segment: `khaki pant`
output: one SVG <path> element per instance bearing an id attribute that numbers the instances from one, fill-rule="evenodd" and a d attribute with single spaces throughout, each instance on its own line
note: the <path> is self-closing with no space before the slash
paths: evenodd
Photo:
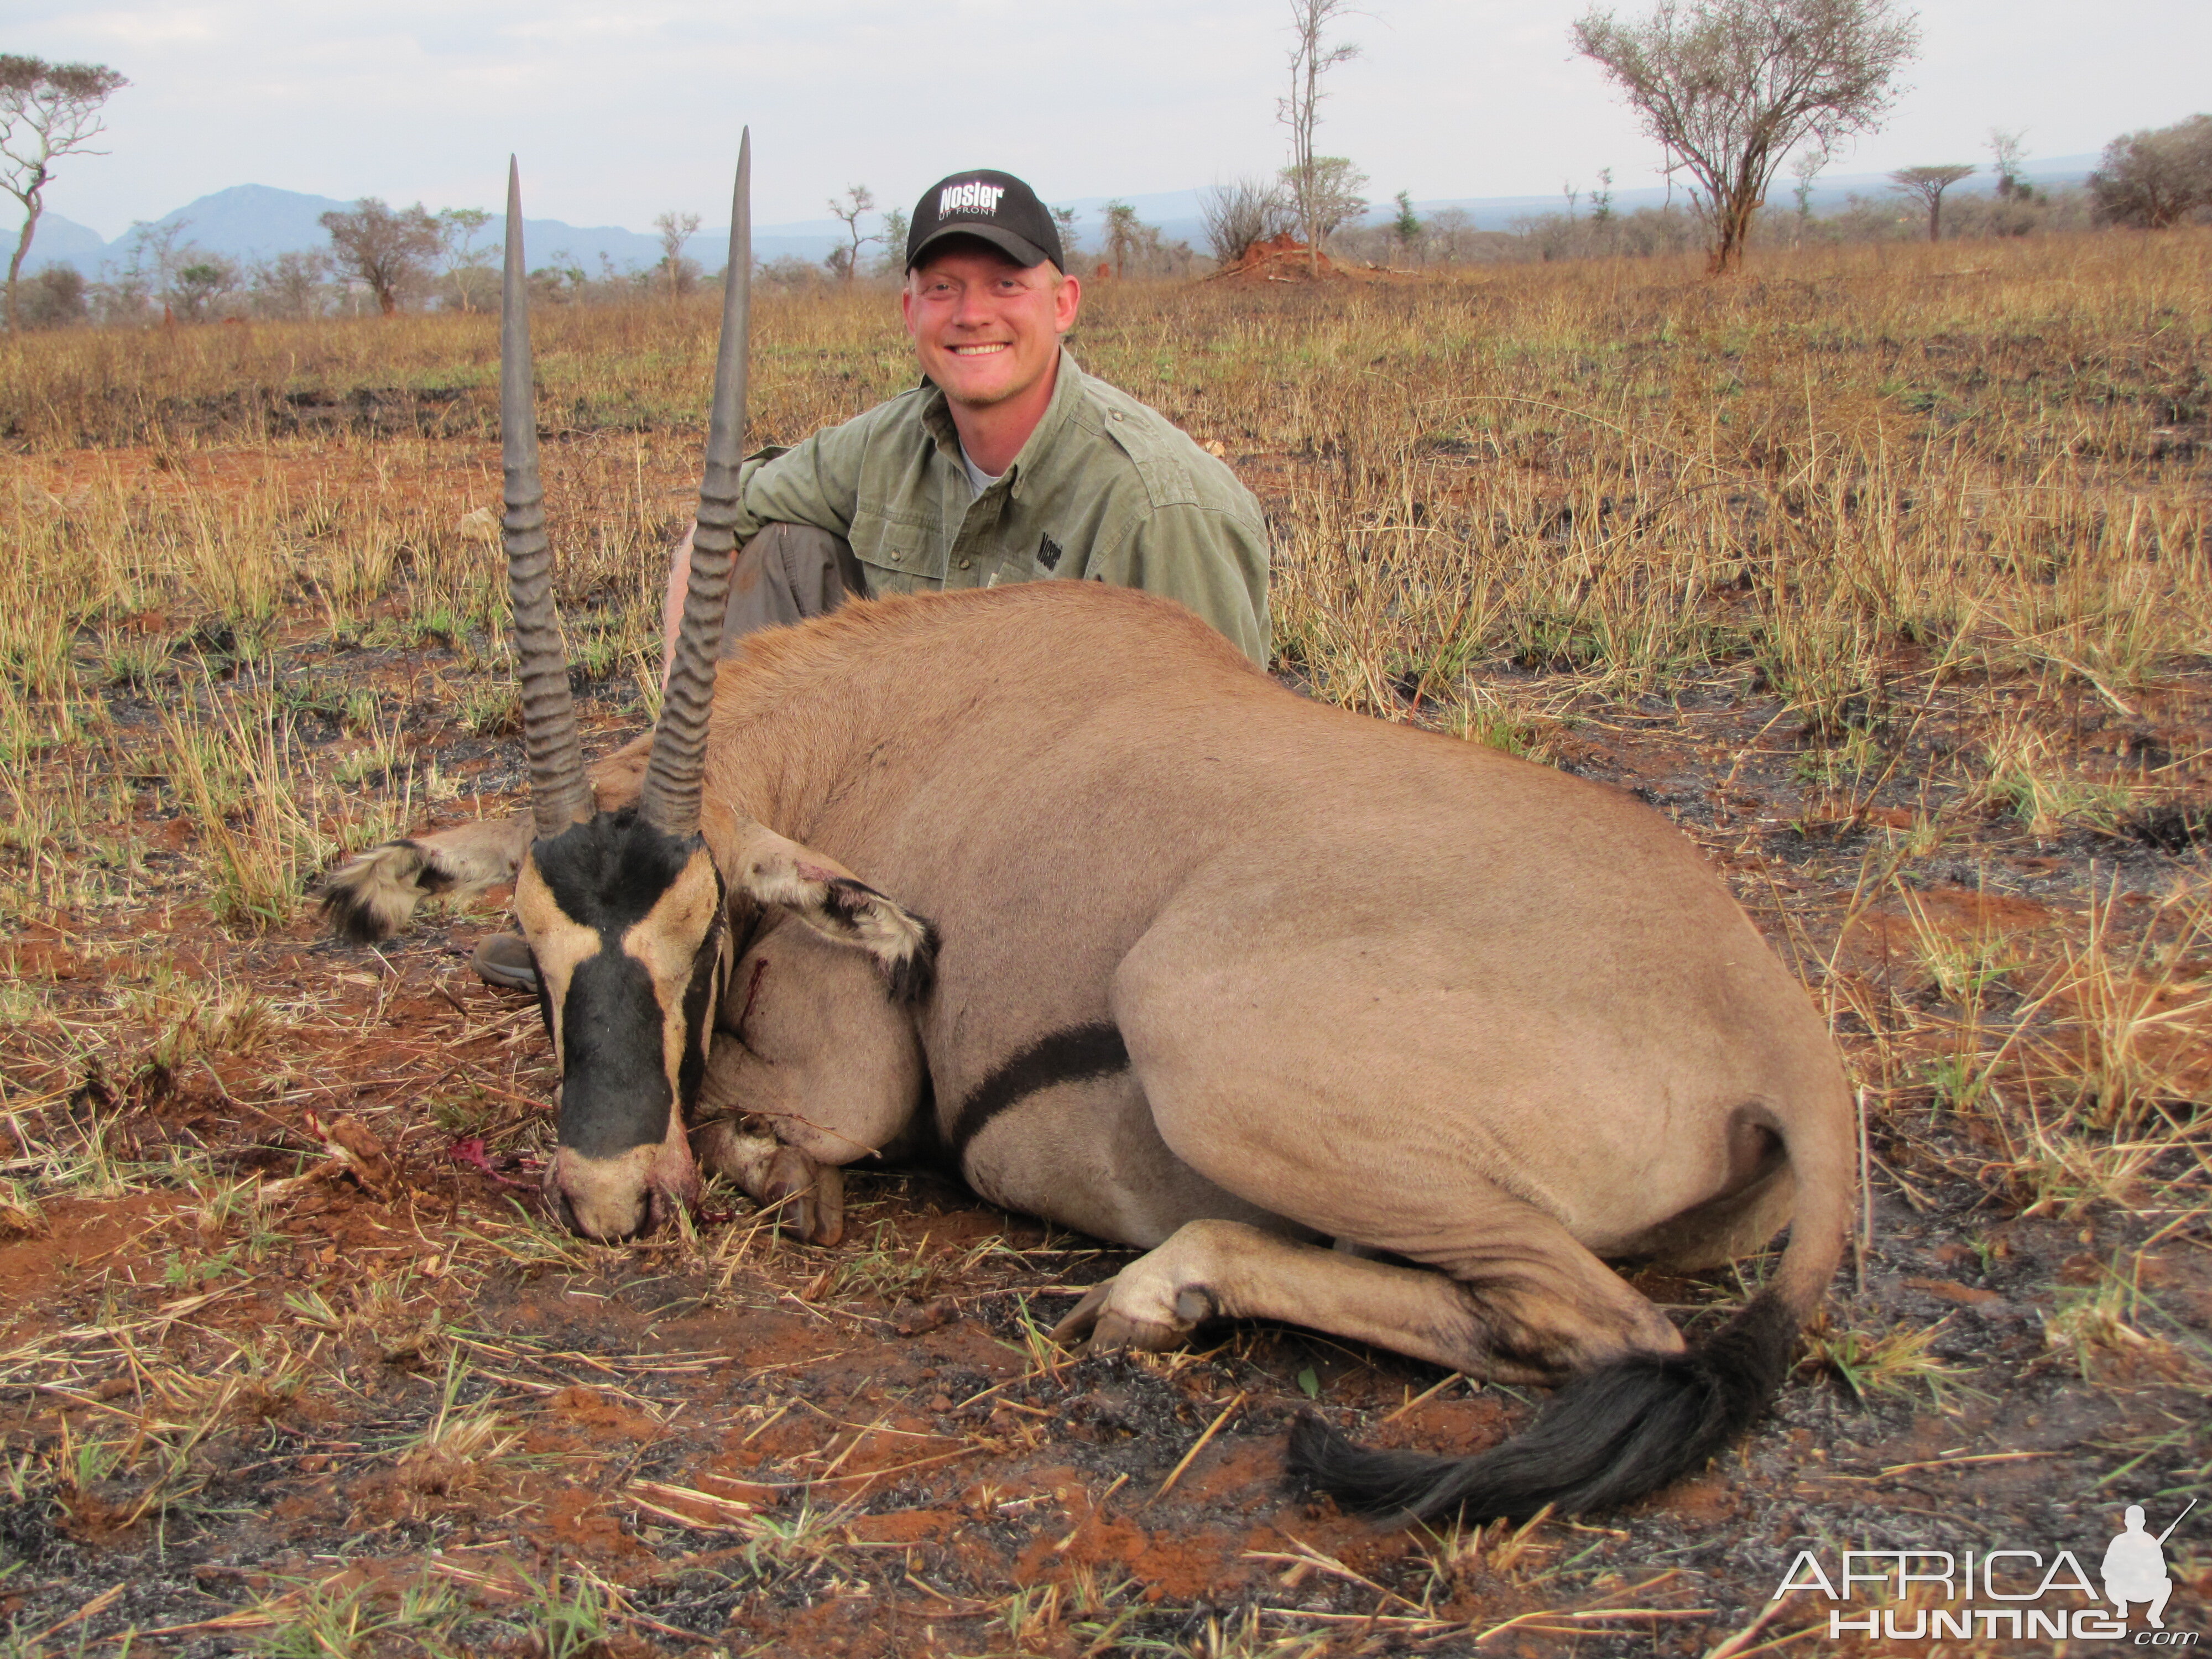
<path id="1" fill-rule="evenodd" d="M 737 639 L 756 629 L 793 624 L 834 611 L 848 597 L 868 597 L 864 572 L 845 538 L 812 526 L 775 522 L 764 527 L 738 550 L 719 655 L 731 655 Z M 688 534 L 681 552 L 688 562 L 690 541 Z"/>

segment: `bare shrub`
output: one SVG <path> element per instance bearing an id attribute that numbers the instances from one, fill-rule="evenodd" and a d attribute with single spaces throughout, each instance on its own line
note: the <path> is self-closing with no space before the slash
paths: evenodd
<path id="1" fill-rule="evenodd" d="M 1209 249 L 1216 261 L 1224 265 L 1235 264 L 1251 244 L 1267 240 L 1293 228 L 1296 212 L 1279 181 L 1246 177 L 1212 185 L 1200 192 L 1199 205 Z"/>
<path id="2" fill-rule="evenodd" d="M 319 250 L 284 252 L 253 265 L 249 279 L 248 304 L 256 315 L 273 319 L 302 320 L 324 315 L 329 306 L 330 256 Z"/>
<path id="3" fill-rule="evenodd" d="M 697 213 L 671 210 L 657 216 L 653 222 L 661 245 L 662 257 L 656 271 L 664 293 L 672 297 L 681 297 L 696 289 L 702 273 L 698 262 L 684 253 L 684 246 L 700 228 L 701 217 Z"/>
<path id="4" fill-rule="evenodd" d="M 18 299 L 19 325 L 29 328 L 50 328 L 67 326 L 87 320 L 87 280 L 75 267 L 57 263 L 47 264 L 24 283 Z"/>

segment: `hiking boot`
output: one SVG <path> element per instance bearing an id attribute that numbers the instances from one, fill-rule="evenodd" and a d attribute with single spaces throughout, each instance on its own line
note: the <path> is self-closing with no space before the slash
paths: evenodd
<path id="1" fill-rule="evenodd" d="M 519 933 L 507 932 L 485 936 L 478 941 L 471 956 L 471 966 L 485 982 L 496 987 L 534 993 L 539 981 L 534 957 L 526 939 Z"/>

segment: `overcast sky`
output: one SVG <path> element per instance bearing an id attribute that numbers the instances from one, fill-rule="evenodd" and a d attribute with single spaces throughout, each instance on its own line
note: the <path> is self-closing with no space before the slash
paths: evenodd
<path id="1" fill-rule="evenodd" d="M 1288 0 L 1108 0 L 1107 3 L 984 4 L 968 0 L 9 0 L 0 51 L 109 64 L 134 82 L 111 101 L 106 155 L 68 161 L 48 191 L 48 207 L 110 236 L 224 186 L 251 182 L 349 199 L 367 194 L 439 206 L 495 205 L 509 149 L 520 152 L 531 216 L 640 228 L 672 207 L 723 220 L 739 125 L 756 136 L 756 217 L 763 223 L 822 218 L 826 195 L 863 181 L 886 204 L 907 204 L 939 175 L 969 166 L 1003 166 L 1054 199 L 1180 190 L 1280 165 L 1284 135 L 1273 118 L 1288 43 Z M 1566 36 L 1589 0 L 1376 0 L 1342 31 L 1364 53 L 1331 76 L 1321 146 L 1358 162 L 1378 199 L 1405 188 L 1417 198 L 1549 193 L 1612 167 L 1617 188 L 1657 182 L 1655 149 Z M 1891 123 L 1840 161 L 1842 173 L 1985 159 L 1989 127 L 2027 127 L 2032 155 L 2091 152 L 2119 131 L 2171 123 L 2212 103 L 2212 0 L 1923 0 L 1924 51 Z"/>

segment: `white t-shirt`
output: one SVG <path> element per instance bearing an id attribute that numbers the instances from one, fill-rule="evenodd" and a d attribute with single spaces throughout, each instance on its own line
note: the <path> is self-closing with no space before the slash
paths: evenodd
<path id="1" fill-rule="evenodd" d="M 963 467 L 975 493 L 979 495 L 996 483 L 1003 474 L 994 475 L 984 473 L 968 454 L 963 443 L 961 447 L 961 458 Z"/>

